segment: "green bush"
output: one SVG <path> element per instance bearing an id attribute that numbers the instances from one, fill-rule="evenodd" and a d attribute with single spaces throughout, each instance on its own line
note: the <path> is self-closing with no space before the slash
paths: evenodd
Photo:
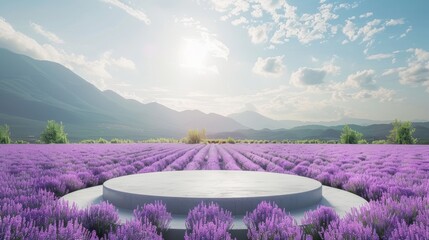
<path id="1" fill-rule="evenodd" d="M 110 143 L 114 143 L 112 144 L 119 143 L 123 143 L 121 144 L 130 143 L 134 143 L 134 141 L 129 139 L 124 139 L 114 138 L 110 140 Z"/>
<path id="2" fill-rule="evenodd" d="M 358 141 L 358 144 L 368 144 L 367 140 L 366 139 L 362 139 Z"/>
<path id="3" fill-rule="evenodd" d="M 193 129 L 189 130 L 186 138 L 186 142 L 189 144 L 196 144 L 201 142 L 206 139 L 206 133 L 205 129 L 199 130 L 201 131 L 194 129 L 196 130 Z"/>
<path id="4" fill-rule="evenodd" d="M 408 121 L 402 122 L 398 120 L 395 120 L 392 122 L 393 128 L 390 132 L 389 136 L 387 138 L 388 142 L 394 144 L 415 144 L 418 140 L 412 136 L 416 129 L 412 127 L 412 123 Z"/>
<path id="5" fill-rule="evenodd" d="M 111 143 L 109 141 L 105 139 L 100 137 L 98 140 L 96 140 L 97 143 L 102 144 L 106 144 Z"/>
<path id="6" fill-rule="evenodd" d="M 362 140 L 363 135 L 360 133 L 352 129 L 347 125 L 345 125 L 343 129 L 342 133 L 340 137 L 340 143 L 345 144 L 355 144 L 359 143 L 360 140 Z"/>
<path id="7" fill-rule="evenodd" d="M 11 141 L 10 136 L 9 126 L 7 125 L 2 125 L 4 126 L 0 126 L 0 144 L 10 144 Z"/>
<path id="8" fill-rule="evenodd" d="M 387 141 L 385 140 L 374 140 L 374 142 L 373 140 L 371 144 L 387 144 Z"/>
<path id="9" fill-rule="evenodd" d="M 229 137 L 227 139 L 227 143 L 230 144 L 234 144 L 237 142 L 233 139 L 235 138 Z"/>
<path id="10" fill-rule="evenodd" d="M 14 142 L 16 143 L 14 144 L 27 144 L 30 143 L 24 140 L 18 140 Z"/>
<path id="11" fill-rule="evenodd" d="M 55 143 L 68 143 L 67 135 L 64 131 L 64 127 L 62 123 L 58 123 L 53 120 L 49 120 L 45 129 L 43 133 L 41 134 L 40 139 L 43 143 L 48 143 L 46 144 Z"/>

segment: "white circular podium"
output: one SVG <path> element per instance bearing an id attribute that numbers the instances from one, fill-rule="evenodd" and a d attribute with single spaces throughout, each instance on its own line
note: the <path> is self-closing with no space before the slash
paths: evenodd
<path id="1" fill-rule="evenodd" d="M 161 201 L 166 204 L 168 211 L 172 213 L 173 219 L 167 232 L 163 237 L 167 239 L 177 239 L 182 238 L 186 229 L 185 224 L 186 216 L 190 210 L 203 201 L 207 203 L 216 202 L 223 208 L 232 212 L 234 221 L 231 233 L 238 239 L 246 239 L 247 229 L 242 220 L 245 214 L 254 210 L 261 201 L 275 202 L 279 207 L 283 208 L 300 223 L 306 211 L 314 210 L 319 206 L 331 207 L 342 217 L 348 213 L 351 209 L 367 203 L 365 199 L 346 191 L 330 187 L 324 186 L 318 181 L 308 178 L 295 175 L 265 172 L 214 170 L 197 170 L 193 171 L 173 171 L 146 173 L 124 176 L 108 180 L 102 185 L 76 191 L 66 195 L 61 198 L 75 204 L 81 209 L 103 201 L 107 201 L 117 207 L 122 222 L 133 217 L 132 211 L 139 206 L 156 201 Z"/>
<path id="2" fill-rule="evenodd" d="M 106 181 L 103 185 L 103 199 L 120 208 L 133 209 L 144 204 L 160 200 L 164 202 L 172 214 L 187 214 L 193 207 L 202 202 L 216 202 L 223 208 L 231 211 L 233 215 L 242 215 L 254 210 L 261 201 L 276 202 L 279 206 L 289 211 L 317 204 L 322 198 L 322 187 L 321 183 L 313 179 L 292 175 L 262 172 L 240 171 L 200 171 L 181 171 L 159 172 L 131 175 L 116 178 Z"/>

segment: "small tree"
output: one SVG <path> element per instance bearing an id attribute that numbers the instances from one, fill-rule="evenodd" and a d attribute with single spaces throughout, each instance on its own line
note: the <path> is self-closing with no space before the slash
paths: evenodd
<path id="1" fill-rule="evenodd" d="M 345 144 L 355 144 L 359 143 L 360 140 L 362 140 L 363 136 L 362 134 L 352 129 L 347 125 L 345 125 L 342 131 L 342 133 L 340 139 L 340 143 Z"/>
<path id="2" fill-rule="evenodd" d="M 199 131 L 196 129 L 193 129 L 189 130 L 186 138 L 186 142 L 190 144 L 194 144 L 199 143 L 203 140 L 206 139 L 206 133 L 205 129 L 203 129 Z"/>
<path id="3" fill-rule="evenodd" d="M 49 120 L 46 127 L 44 131 L 41 135 L 40 137 L 41 141 L 48 144 L 51 143 L 68 143 L 67 135 L 64 131 L 64 127 L 62 123 L 58 123 L 53 120 Z"/>
<path id="4" fill-rule="evenodd" d="M 393 128 L 390 132 L 390 133 L 387 137 L 387 139 L 389 143 L 398 144 L 415 144 L 418 140 L 412 136 L 416 129 L 412 127 L 412 123 L 409 121 L 402 122 L 396 119 L 392 122 Z"/>
<path id="5" fill-rule="evenodd" d="M 7 125 L 2 125 L 4 126 L 0 126 L 0 144 L 10 144 L 11 141 L 10 136 L 9 126 Z"/>

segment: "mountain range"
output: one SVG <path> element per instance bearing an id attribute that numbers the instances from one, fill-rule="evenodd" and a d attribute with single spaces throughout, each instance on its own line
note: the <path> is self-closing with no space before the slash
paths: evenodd
<path id="1" fill-rule="evenodd" d="M 257 130 L 266 129 L 282 129 L 280 128 L 288 129 L 300 126 L 311 125 L 334 126 L 349 124 L 353 124 L 365 126 L 375 124 L 389 123 L 389 121 L 381 121 L 371 120 L 365 119 L 351 118 L 346 117 L 336 121 L 325 121 L 327 122 L 319 121 L 305 121 L 283 120 L 277 120 L 271 119 L 256 112 L 252 111 L 243 111 L 245 112 L 231 114 L 227 116 L 248 127 Z"/>
<path id="2" fill-rule="evenodd" d="M 157 103 L 143 104 L 134 100 L 126 99 L 111 90 L 101 91 L 91 84 L 64 66 L 53 62 L 36 60 L 26 56 L 17 54 L 5 49 L 0 49 L 0 124 L 9 124 L 11 131 L 12 137 L 16 139 L 26 139 L 37 138 L 45 126 L 47 120 L 55 120 L 63 123 L 70 139 L 74 140 L 103 137 L 109 139 L 115 137 L 138 139 L 145 139 L 155 137 L 172 137 L 179 138 L 184 137 L 188 129 L 205 128 L 208 133 L 239 130 L 247 128 L 234 120 L 217 114 L 206 114 L 200 111 L 176 111 Z"/>
<path id="3" fill-rule="evenodd" d="M 344 125 L 331 126 L 313 125 L 307 125 L 286 129 L 264 129 L 258 130 L 250 129 L 238 130 L 231 132 L 216 133 L 208 136 L 214 138 L 225 138 L 230 137 L 238 139 L 272 140 L 300 140 L 309 139 L 332 140 L 338 140 L 340 137 L 342 129 Z M 392 128 L 392 124 L 374 124 L 366 126 L 363 126 L 351 124 L 350 127 L 355 130 L 363 134 L 364 138 L 368 141 L 387 139 L 386 138 Z M 419 143 L 429 143 L 429 122 L 413 122 L 413 126 L 416 130 L 413 136 L 417 138 Z"/>
<path id="4" fill-rule="evenodd" d="M 55 120 L 63 123 L 71 141 L 78 141 L 84 139 L 102 137 L 108 139 L 114 138 L 143 139 L 165 137 L 180 138 L 184 137 L 189 129 L 206 129 L 209 137 L 218 138 L 234 137 L 239 138 L 277 140 L 289 139 L 293 140 L 310 138 L 330 140 L 339 138 L 341 130 L 344 124 L 351 124 L 352 128 L 364 134 L 367 139 L 384 139 L 392 127 L 388 122 L 346 118 L 337 121 L 327 122 L 307 122 L 288 120 L 273 120 L 258 113 L 249 111 L 225 116 L 213 113 L 207 114 L 197 110 L 176 111 L 155 102 L 144 104 L 135 100 L 124 98 L 115 92 L 110 90 L 102 91 L 67 68 L 57 63 L 46 61 L 41 61 L 0 48 L 0 125 L 7 123 L 10 127 L 12 138 L 33 141 L 37 139 L 46 125 L 47 120 Z M 416 128 L 416 137 L 422 139 L 429 139 L 429 122 L 413 123 Z"/>

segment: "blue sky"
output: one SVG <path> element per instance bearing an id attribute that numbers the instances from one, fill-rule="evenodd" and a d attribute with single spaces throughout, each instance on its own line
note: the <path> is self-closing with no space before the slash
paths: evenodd
<path id="1" fill-rule="evenodd" d="M 213 112 L 225 115 L 246 110 L 253 110 L 276 119 L 317 120 L 334 120 L 344 117 L 350 117 L 386 120 L 397 118 L 405 120 L 429 119 L 429 38 L 427 9 L 429 5 L 428 1 L 382 0 L 338 1 L 229 0 L 131 1 L 116 0 L 34 1 L 21 1 L 3 0 L 0 4 L 0 46 L 39 59 L 55 61 L 68 67 L 102 90 L 111 89 L 128 98 L 133 98 L 145 103 L 155 101 L 177 110 L 198 109 L 206 113 Z"/>

